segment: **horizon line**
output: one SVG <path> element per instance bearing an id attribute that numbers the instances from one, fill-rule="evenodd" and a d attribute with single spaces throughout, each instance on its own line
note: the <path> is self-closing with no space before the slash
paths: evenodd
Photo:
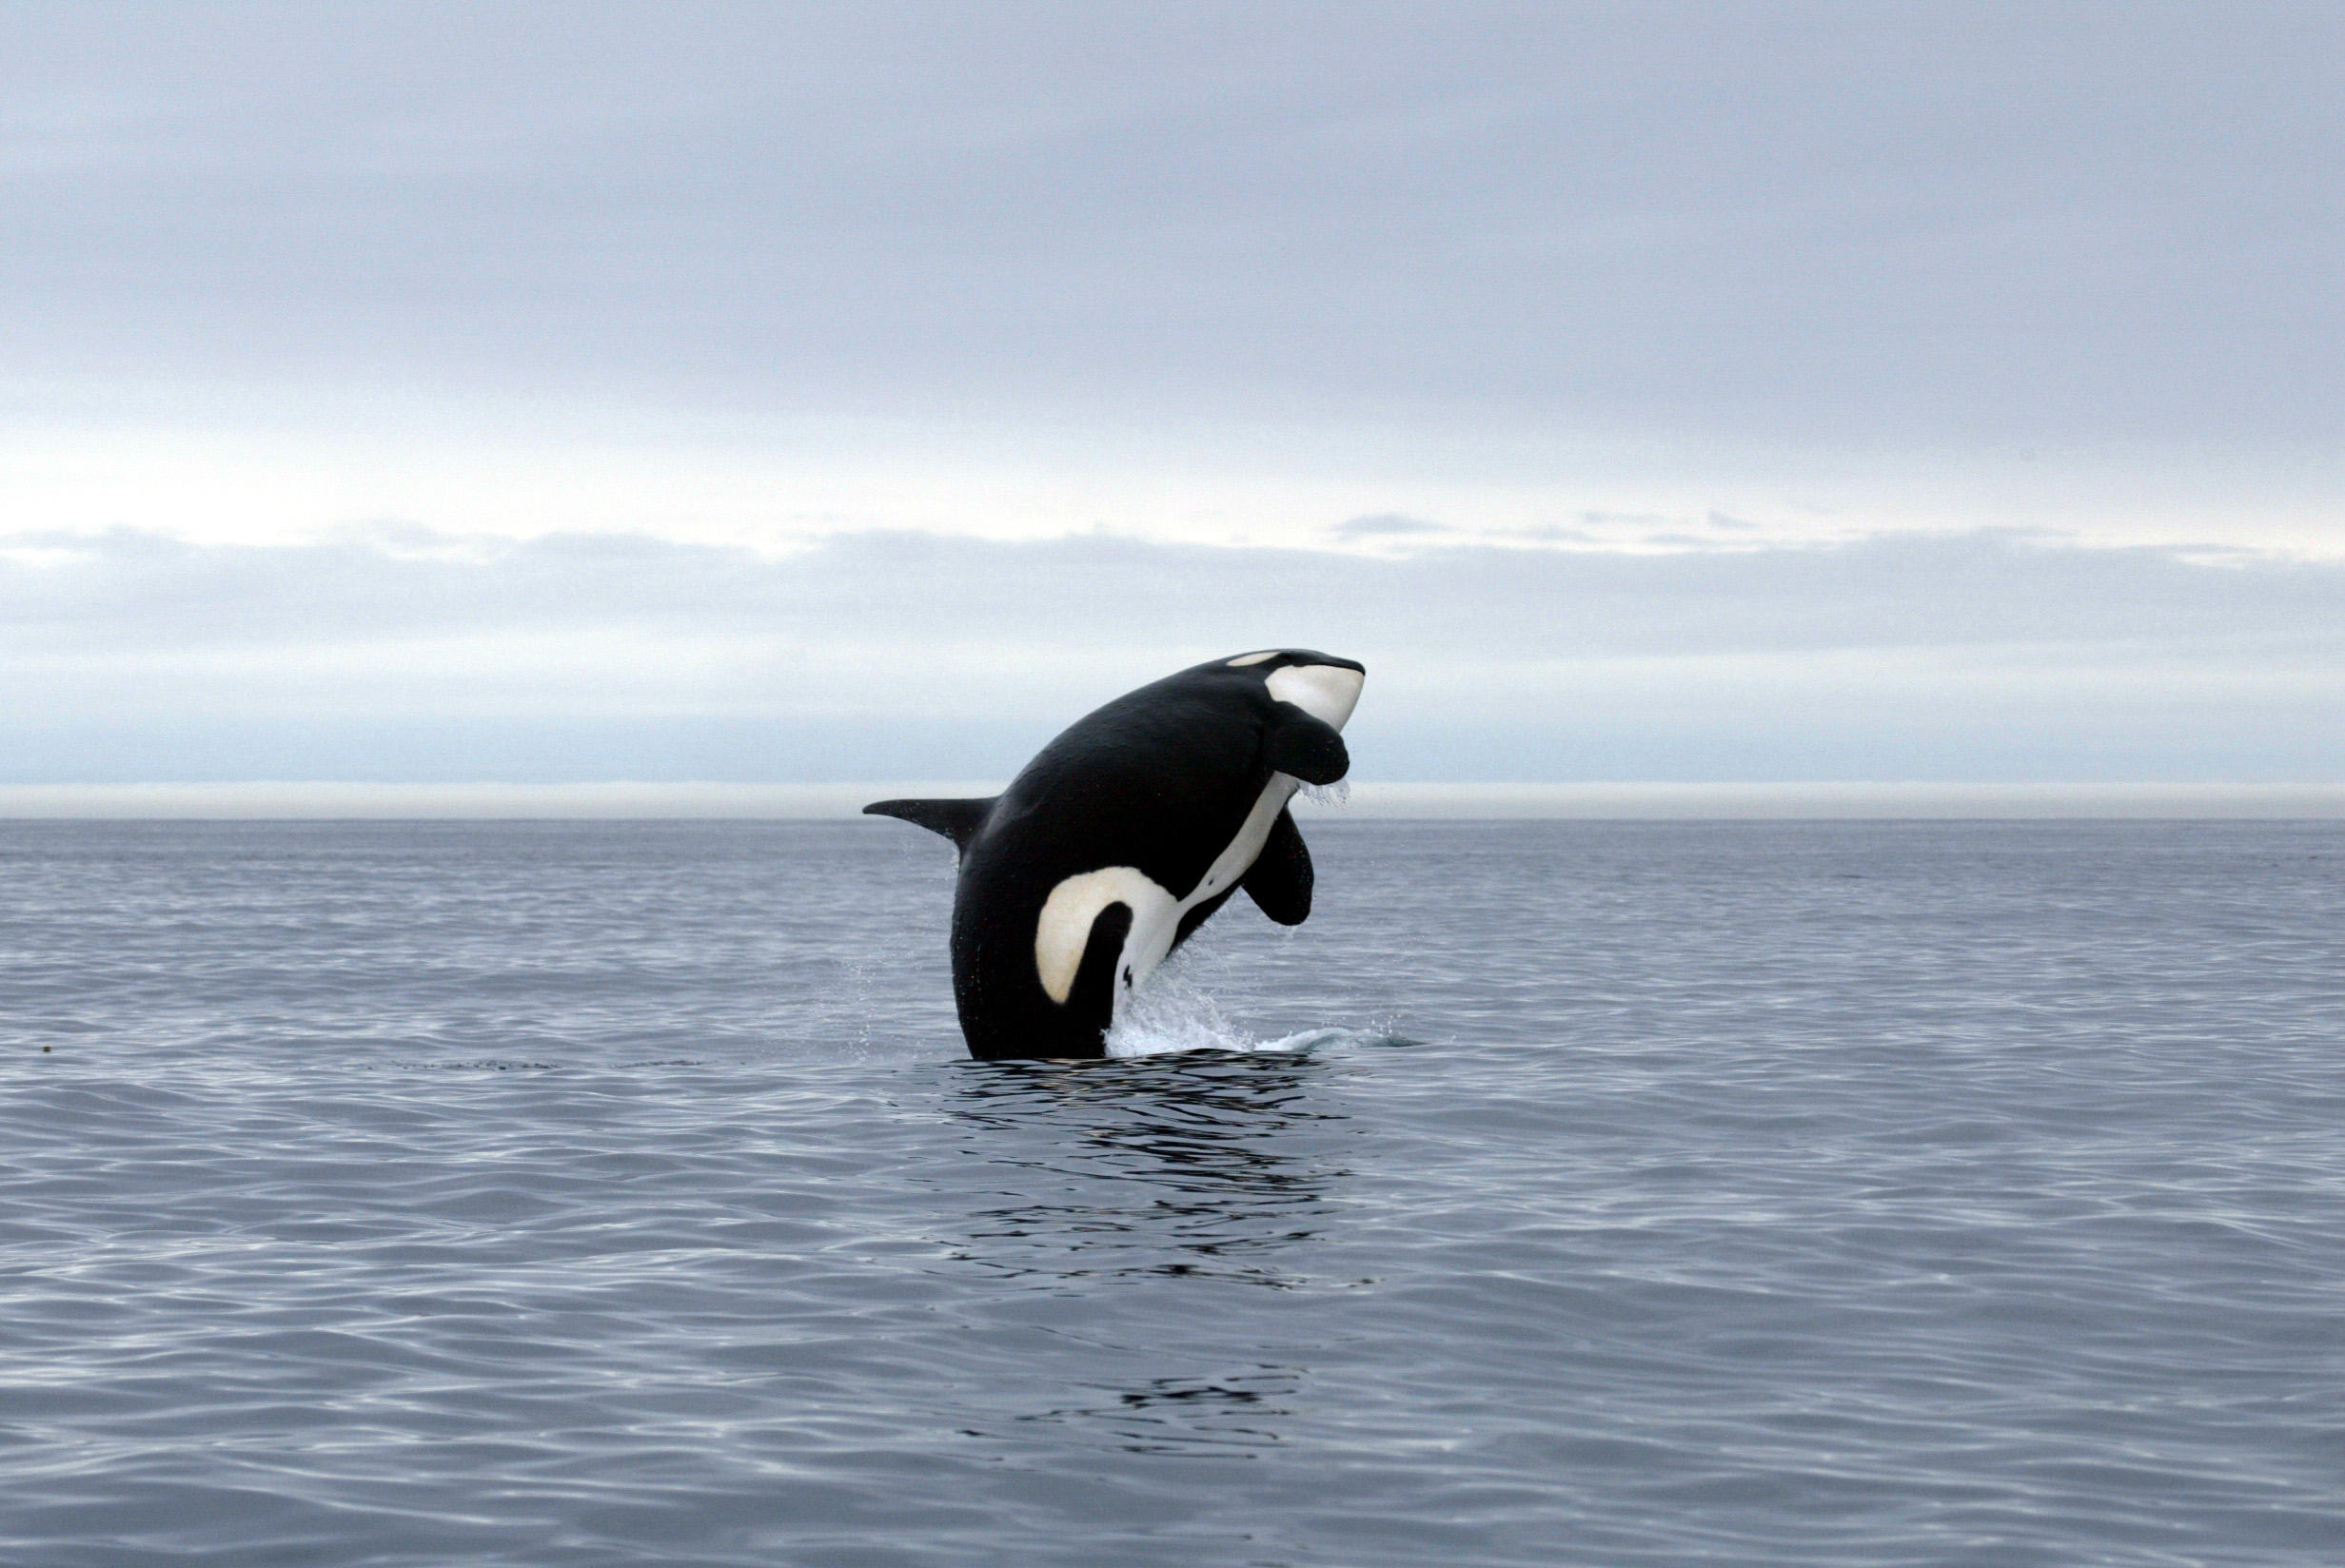
<path id="1" fill-rule="evenodd" d="M 1655 781 L 1556 783 L 1366 782 L 1351 787 L 1341 802 L 1298 797 L 1297 811 L 1311 818 L 1540 820 L 2345 819 L 2345 781 L 2268 782 Z M 1002 781 L 885 781 L 810 783 L 651 782 L 647 781 L 410 783 L 260 780 L 231 783 L 0 784 L 0 820 L 821 820 L 852 818 L 871 800 L 907 796 L 979 796 L 999 793 Z"/>

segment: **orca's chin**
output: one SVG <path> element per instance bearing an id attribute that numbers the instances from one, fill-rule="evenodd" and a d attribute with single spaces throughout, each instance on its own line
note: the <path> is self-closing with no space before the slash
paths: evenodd
<path id="1" fill-rule="evenodd" d="M 1271 673 L 1265 682 L 1271 697 L 1291 703 L 1340 732 L 1350 715 L 1364 688 L 1364 672 L 1356 668 L 1327 664 L 1284 667 Z"/>

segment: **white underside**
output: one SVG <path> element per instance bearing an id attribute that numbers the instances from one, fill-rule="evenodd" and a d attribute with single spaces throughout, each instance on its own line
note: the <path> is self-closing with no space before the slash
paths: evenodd
<path id="1" fill-rule="evenodd" d="M 1274 773 L 1241 827 L 1187 898 L 1178 898 L 1137 869 L 1121 866 L 1103 868 L 1066 878 L 1054 888 L 1045 904 L 1036 929 L 1035 958 L 1042 986 L 1054 1002 L 1065 1004 L 1079 970 L 1094 921 L 1110 904 L 1121 902 L 1133 909 L 1133 922 L 1118 958 L 1113 1015 L 1120 1017 L 1128 995 L 1148 978 L 1170 951 L 1183 917 L 1192 910 L 1239 883 L 1258 856 L 1278 815 L 1299 787 L 1299 780 Z"/>

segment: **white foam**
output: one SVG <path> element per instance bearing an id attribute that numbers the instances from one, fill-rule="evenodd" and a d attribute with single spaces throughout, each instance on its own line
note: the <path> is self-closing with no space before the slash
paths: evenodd
<path id="1" fill-rule="evenodd" d="M 1107 1056 L 1124 1059 L 1202 1050 L 1248 1053 L 1292 1052 L 1341 1041 L 1368 1041 L 1385 1038 L 1379 1034 L 1326 1026 L 1272 1039 L 1255 1039 L 1232 1024 L 1207 991 L 1178 973 L 1159 971 L 1129 1000 L 1105 1039 Z"/>

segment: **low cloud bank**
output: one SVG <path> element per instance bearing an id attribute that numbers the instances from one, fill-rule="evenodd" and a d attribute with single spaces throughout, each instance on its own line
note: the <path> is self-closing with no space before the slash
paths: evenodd
<path id="1" fill-rule="evenodd" d="M 1274 643 L 1320 646 L 1370 663 L 1371 699 L 1354 724 L 1363 764 L 1390 778 L 2297 778 L 2345 775 L 2345 564 L 2069 545 L 1996 534 L 1653 555 L 1424 545 L 1405 557 L 1159 544 L 1105 536 L 1020 544 L 905 533 L 847 535 L 788 558 L 613 535 L 488 541 L 387 528 L 294 547 L 197 546 L 148 532 L 0 538 L 0 776 L 18 782 L 277 777 L 796 779 L 998 774 L 1076 713 L 1132 684 L 1216 654 Z"/>

